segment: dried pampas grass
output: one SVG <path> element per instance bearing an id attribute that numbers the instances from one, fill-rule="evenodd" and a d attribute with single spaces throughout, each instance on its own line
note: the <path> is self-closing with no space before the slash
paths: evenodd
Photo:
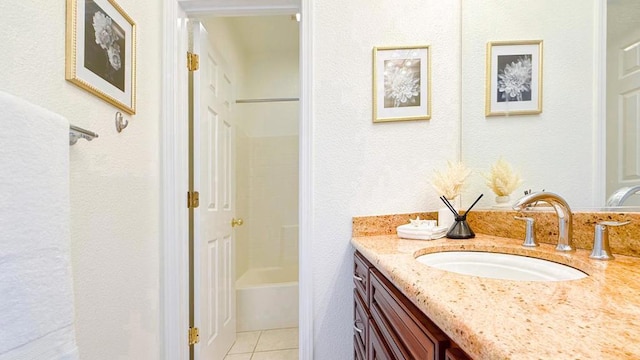
<path id="1" fill-rule="evenodd" d="M 522 180 L 518 174 L 514 172 L 510 165 L 504 159 L 500 158 L 492 167 L 490 172 L 488 174 L 484 174 L 487 186 L 498 196 L 506 196 L 511 194 L 522 182 Z"/>
<path id="2" fill-rule="evenodd" d="M 453 199 L 460 194 L 466 178 L 470 175 L 471 171 L 466 168 L 462 162 L 453 163 L 447 160 L 447 170 L 442 172 L 438 171 L 435 171 L 435 176 L 432 182 L 433 186 L 439 194 L 450 200 Z"/>

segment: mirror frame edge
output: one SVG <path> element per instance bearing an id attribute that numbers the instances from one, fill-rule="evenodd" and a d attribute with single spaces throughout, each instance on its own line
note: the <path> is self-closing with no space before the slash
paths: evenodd
<path id="1" fill-rule="evenodd" d="M 594 149 L 595 153 L 593 158 L 595 159 L 593 180 L 594 184 L 593 203 L 592 205 L 596 208 L 603 207 L 607 199 L 606 188 L 606 101 L 606 63 L 607 15 L 607 0 L 594 0 L 594 43 L 594 59 L 596 77 L 594 80 L 594 116 L 596 120 L 594 123 L 594 140 L 595 144 Z"/>

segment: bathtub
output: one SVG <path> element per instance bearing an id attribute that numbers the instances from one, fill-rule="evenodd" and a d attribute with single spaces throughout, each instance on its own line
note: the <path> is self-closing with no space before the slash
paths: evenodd
<path id="1" fill-rule="evenodd" d="M 273 268 L 262 268 L 250 269 L 241 276 L 236 282 L 236 303 L 237 331 L 250 331 L 294 327 L 298 327 L 298 269 L 293 267 L 287 268 L 275 267 Z"/>

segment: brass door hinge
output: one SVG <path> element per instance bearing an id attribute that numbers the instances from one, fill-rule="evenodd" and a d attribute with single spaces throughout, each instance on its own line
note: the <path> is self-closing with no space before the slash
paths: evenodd
<path id="1" fill-rule="evenodd" d="M 198 343 L 199 343 L 199 330 L 196 326 L 196 328 L 189 328 L 189 332 L 188 336 L 189 340 L 189 346 L 192 346 Z"/>
<path id="2" fill-rule="evenodd" d="M 187 207 L 190 208 L 194 208 L 194 209 L 199 207 L 199 192 L 195 191 L 193 192 L 188 192 L 187 197 Z"/>
<path id="3" fill-rule="evenodd" d="M 199 70 L 199 56 L 200 55 L 189 52 L 187 54 L 187 66 L 189 71 L 195 71 Z"/>

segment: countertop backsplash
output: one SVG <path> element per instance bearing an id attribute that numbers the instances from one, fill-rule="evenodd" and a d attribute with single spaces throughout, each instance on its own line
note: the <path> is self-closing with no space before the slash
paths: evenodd
<path id="1" fill-rule="evenodd" d="M 467 221 L 475 233 L 518 239 L 524 239 L 525 233 L 525 223 L 519 220 L 515 220 L 513 216 L 527 216 L 535 219 L 536 238 L 540 243 L 556 244 L 558 236 L 557 216 L 554 210 L 521 213 L 508 210 L 474 210 L 469 213 Z M 573 212 L 573 243 L 576 248 L 585 249 L 592 249 L 595 224 L 601 221 L 622 221 L 631 220 L 630 224 L 618 227 L 609 227 L 609 238 L 611 251 L 615 254 L 640 257 L 640 213 L 628 212 Z M 395 234 L 397 226 L 409 223 L 409 219 L 414 219 L 418 216 L 422 219 L 437 219 L 437 212 L 420 212 L 416 213 L 354 217 L 352 236 L 357 237 Z"/>

